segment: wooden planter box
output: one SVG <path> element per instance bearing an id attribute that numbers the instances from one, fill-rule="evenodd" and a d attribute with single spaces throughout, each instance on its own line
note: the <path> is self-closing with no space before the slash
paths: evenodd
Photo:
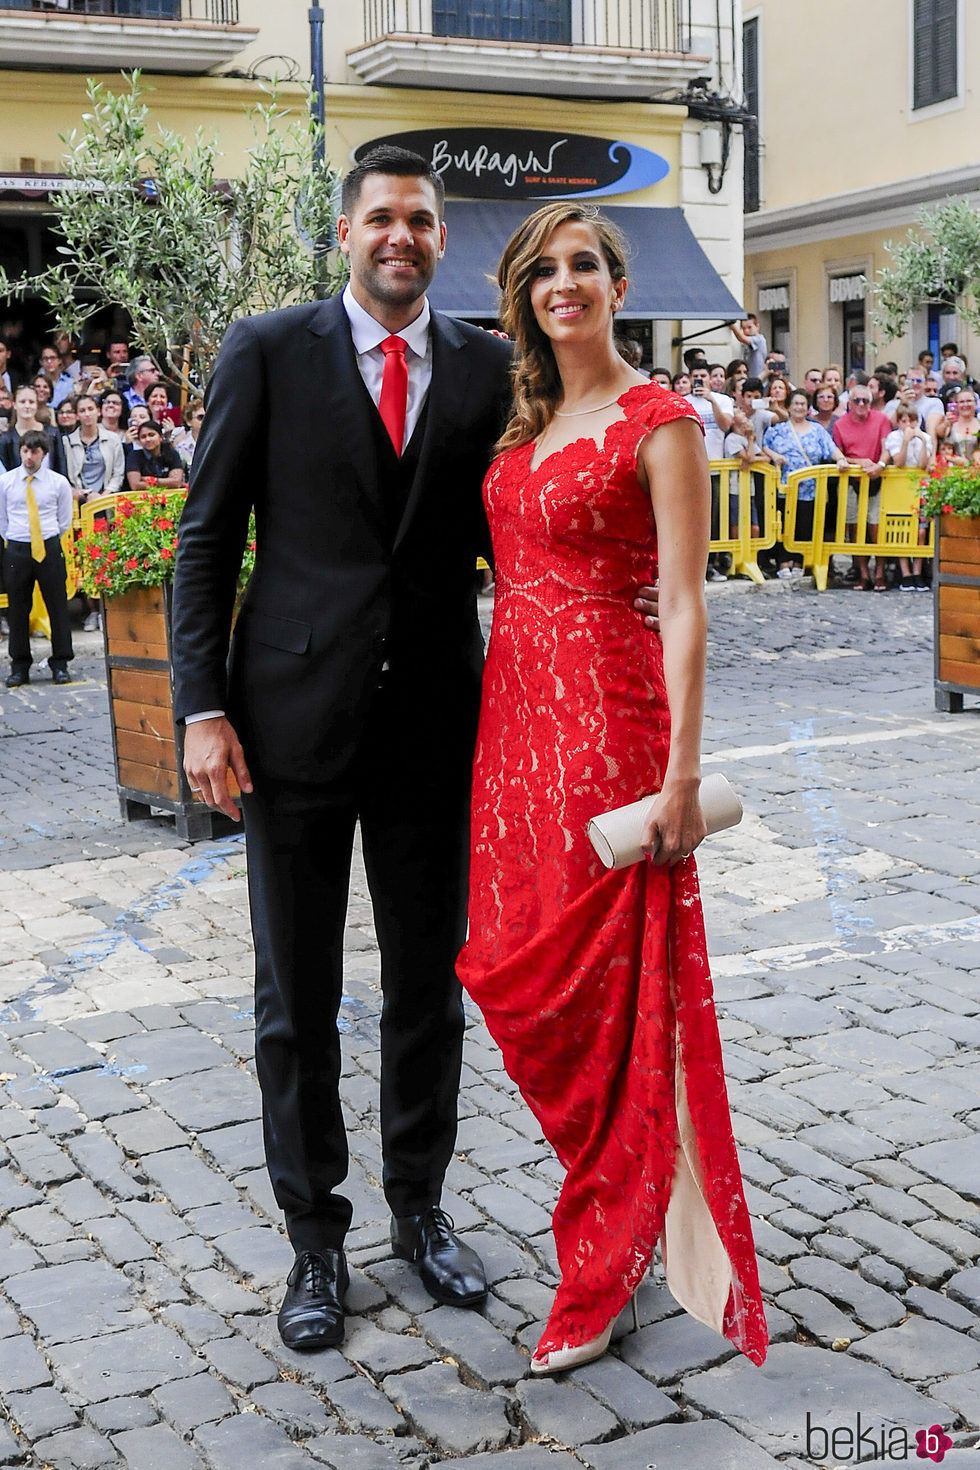
<path id="1" fill-rule="evenodd" d="M 937 557 L 934 584 L 935 641 L 935 700 L 937 709 L 946 712 L 962 712 L 964 694 L 980 693 L 980 517 L 968 518 L 946 515 L 937 518 Z"/>
<path id="2" fill-rule="evenodd" d="M 128 820 L 148 818 L 152 808 L 174 813 L 178 835 L 192 842 L 236 831 L 235 823 L 194 799 L 183 770 L 183 725 L 174 725 L 170 649 L 172 588 L 167 586 L 130 589 L 105 601 L 103 619 L 104 642 L 117 784 L 122 816 Z"/>

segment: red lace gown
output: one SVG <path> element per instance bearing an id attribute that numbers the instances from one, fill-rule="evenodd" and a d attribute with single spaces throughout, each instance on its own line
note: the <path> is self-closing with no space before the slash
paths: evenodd
<path id="1" fill-rule="evenodd" d="M 625 870 L 604 870 L 585 833 L 588 818 L 660 787 L 668 753 L 669 719 L 659 638 L 645 629 L 632 604 L 636 588 L 657 576 L 656 540 L 650 501 L 636 476 L 636 450 L 650 429 L 695 412 L 675 394 L 653 384 L 636 386 L 618 400 L 625 417 L 610 426 L 601 448 L 591 439 L 577 440 L 533 468 L 531 443 L 502 454 L 490 468 L 484 489 L 495 551 L 497 594 L 486 668 L 474 774 L 468 940 L 457 966 L 464 985 L 479 1006 L 513 1077 L 567 1172 L 553 1220 L 561 1278 L 538 1355 L 595 1338 L 623 1308 L 642 1279 L 661 1239 L 669 1285 L 682 1306 L 723 1333 L 756 1363 L 764 1361 L 767 1338 L 752 1237 L 731 1128 L 694 858 L 668 869 L 644 862 Z"/>

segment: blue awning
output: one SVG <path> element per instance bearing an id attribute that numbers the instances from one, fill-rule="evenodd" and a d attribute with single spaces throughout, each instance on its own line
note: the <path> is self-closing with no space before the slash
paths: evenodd
<path id="1" fill-rule="evenodd" d="M 744 309 L 714 269 L 692 233 L 681 208 L 604 206 L 602 212 L 625 234 L 630 250 L 628 294 L 620 319 L 699 320 L 732 320 L 744 317 Z M 434 307 L 460 317 L 497 317 L 498 294 L 494 276 L 504 245 L 517 225 L 534 210 L 531 201 L 451 200 L 446 202 L 447 249 L 428 294 Z"/>

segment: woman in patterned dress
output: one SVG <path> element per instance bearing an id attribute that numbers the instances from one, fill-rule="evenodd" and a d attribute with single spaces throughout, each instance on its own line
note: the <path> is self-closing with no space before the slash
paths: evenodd
<path id="1" fill-rule="evenodd" d="M 474 780 L 469 937 L 458 967 L 515 1079 L 567 1172 L 553 1220 L 561 1279 L 531 1372 L 553 1372 L 592 1360 L 607 1350 L 614 1321 L 644 1276 L 659 1239 L 671 1288 L 682 1305 L 729 1337 L 756 1362 L 765 1356 L 766 1334 L 751 1234 L 730 1125 L 693 854 L 705 831 L 698 800 L 706 625 L 703 582 L 711 489 L 700 423 L 684 399 L 637 374 L 615 351 L 612 325 L 627 288 L 622 240 L 591 206 L 565 202 L 546 206 L 522 224 L 506 247 L 500 268 L 504 327 L 515 341 L 515 408 L 484 486 L 496 561 L 497 603 L 485 674 Z M 644 837 L 648 861 L 621 871 L 604 871 L 585 834 L 590 816 L 657 791 Z M 636 589 L 659 576 L 661 637 L 647 630 L 632 608 Z"/>

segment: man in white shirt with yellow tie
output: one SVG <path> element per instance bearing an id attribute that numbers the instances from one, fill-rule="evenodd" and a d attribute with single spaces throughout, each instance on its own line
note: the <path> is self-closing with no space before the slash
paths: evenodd
<path id="1" fill-rule="evenodd" d="M 52 649 L 49 665 L 54 684 L 71 683 L 67 664 L 74 658 L 66 593 L 66 573 L 61 539 L 72 523 L 72 489 L 67 479 L 42 465 L 50 444 L 45 433 L 30 429 L 20 439 L 21 466 L 0 476 L 0 540 L 4 542 L 3 564 L 5 585 L 8 598 L 9 652 L 12 669 L 5 683 L 9 689 L 27 685 L 32 661 L 29 627 L 30 613 L 35 585 L 39 586 L 50 617 Z"/>

